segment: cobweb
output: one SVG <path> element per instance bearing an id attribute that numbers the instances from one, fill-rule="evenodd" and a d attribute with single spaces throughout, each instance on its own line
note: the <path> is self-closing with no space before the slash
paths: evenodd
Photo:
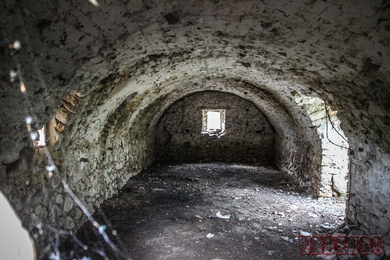
<path id="1" fill-rule="evenodd" d="M 99 216 L 99 221 L 91 214 L 75 194 L 69 186 L 53 160 L 51 153 L 47 147 L 43 147 L 45 154 L 47 181 L 46 185 L 47 189 L 45 198 L 41 206 L 49 208 L 50 214 L 50 219 L 48 224 L 42 219 L 38 219 L 39 223 L 30 232 L 33 237 L 36 241 L 43 237 L 45 242 L 44 248 L 39 248 L 38 254 L 38 258 L 54 260 L 71 259 L 79 260 L 106 259 L 131 260 L 130 255 L 126 248 L 107 218 L 100 209 L 96 209 Z M 64 190 L 81 210 L 88 220 L 93 231 L 82 238 L 78 237 L 75 231 L 58 228 L 56 212 L 53 201 L 48 198 L 49 193 L 57 195 L 58 193 L 52 184 L 54 177 L 59 178 Z M 27 130 L 33 146 L 35 146 L 38 138 L 38 133 L 35 129 L 40 129 L 38 117 L 32 104 L 32 94 L 29 93 L 29 88 L 23 76 L 23 67 L 18 58 L 19 50 L 25 47 L 29 50 L 28 37 L 25 37 L 25 41 L 19 39 L 15 39 L 12 44 L 7 45 L 16 67 L 9 71 L 10 82 L 14 84 L 17 83 L 24 98 L 24 108 L 28 116 L 25 119 Z M 36 64 L 34 64 L 36 76 L 39 80 L 42 88 L 48 93 L 48 89 L 41 73 Z M 96 0 L 88 0 L 96 8 L 101 8 Z M 20 10 L 16 10 L 17 19 L 21 20 Z M 6 39 L 4 29 L 2 31 L 4 39 Z M 26 36 L 27 32 L 24 29 L 23 32 Z"/>

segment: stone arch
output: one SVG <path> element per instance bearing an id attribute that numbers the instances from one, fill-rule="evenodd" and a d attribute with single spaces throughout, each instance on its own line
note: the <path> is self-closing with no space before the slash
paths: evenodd
<path id="1" fill-rule="evenodd" d="M 29 139 L 24 120 L 27 116 L 34 116 L 35 123 L 41 126 L 56 115 L 62 98 L 73 90 L 86 95 L 81 106 L 67 124 L 67 130 L 61 134 L 53 155 L 66 178 L 91 210 L 106 198 L 114 194 L 123 181 L 149 163 L 146 154 L 147 141 L 134 139 L 126 146 L 121 134 L 130 127 L 140 123 L 139 128 L 147 129 L 151 117 L 143 121 L 136 117 L 159 107 L 149 106 L 178 88 L 178 84 L 192 84 L 191 80 L 232 79 L 275 93 L 277 99 L 293 117 L 287 119 L 305 136 L 304 141 L 311 140 L 317 145 L 299 146 L 317 157 L 308 159 L 317 173 L 312 183 L 319 182 L 320 141 L 306 110 L 294 101 L 296 96 L 322 97 L 336 111 L 341 122 L 340 126 L 350 142 L 351 178 L 347 215 L 349 220 L 371 234 L 381 234 L 389 238 L 390 218 L 388 180 L 390 136 L 389 127 L 389 63 L 388 4 L 384 1 L 324 1 L 300 2 L 270 1 L 189 1 L 182 2 L 100 1 L 100 8 L 95 8 L 87 1 L 61 1 L 60 5 L 51 1 L 36 3 L 29 1 L 2 1 L 0 9 L 3 27 L 2 36 L 5 58 L 1 65 L 1 121 L 4 125 L 0 132 L 1 179 L 9 178 L 8 182 L 0 182 L 0 187 L 21 216 L 25 216 L 29 230 L 35 225 L 37 214 L 44 218 L 48 214 L 44 210 L 20 205 L 36 187 L 27 186 L 20 191 L 14 187 L 30 178 L 31 183 L 43 184 L 45 179 L 44 163 L 37 166 L 31 163 Z M 58 205 L 81 223 L 80 214 L 65 194 L 60 194 Z M 58 219 L 60 226 L 72 227 L 73 221 L 69 216 Z M 20 95 L 19 88 L 22 83 L 27 89 L 26 94 Z M 31 177 L 26 169 L 32 166 L 37 174 Z M 116 146 L 124 150 L 127 158 L 115 151 Z M 30 99 L 35 101 L 28 109 L 24 106 Z M 127 121 L 120 127 L 114 127 L 118 121 Z M 14 72 L 22 78 L 23 82 L 14 79 Z M 20 40 L 22 48 L 16 48 L 16 40 Z M 292 156 L 291 160 L 300 163 L 300 158 Z M 39 187 L 36 198 L 44 192 Z M 141 132 L 135 131 L 133 136 L 141 136 Z M 120 114 L 127 111 L 130 116 Z M 77 174 L 86 171 L 88 175 Z"/>

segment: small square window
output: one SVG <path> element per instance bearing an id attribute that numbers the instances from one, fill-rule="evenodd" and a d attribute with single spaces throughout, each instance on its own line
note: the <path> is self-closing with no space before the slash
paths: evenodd
<path id="1" fill-rule="evenodd" d="M 221 113 L 219 112 L 214 112 L 208 111 L 206 115 L 207 116 L 206 121 L 207 122 L 206 126 L 207 130 L 217 130 L 221 129 Z"/>
<path id="2" fill-rule="evenodd" d="M 225 120 L 226 110 L 224 109 L 204 109 L 206 110 L 202 110 L 202 132 L 203 134 L 216 135 L 220 136 L 225 134 Z"/>

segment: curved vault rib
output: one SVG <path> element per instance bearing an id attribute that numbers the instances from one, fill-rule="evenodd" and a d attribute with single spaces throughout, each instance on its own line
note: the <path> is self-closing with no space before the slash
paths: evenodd
<path id="1" fill-rule="evenodd" d="M 71 89 L 80 92 L 88 91 L 92 95 L 98 94 L 99 82 L 112 73 L 125 74 L 135 80 L 144 76 L 145 81 L 134 81 L 132 87 L 105 102 L 94 97 L 88 99 L 99 103 L 80 109 L 82 114 L 76 115 L 73 126 L 69 126 L 69 136 L 55 152 L 59 162 L 63 159 L 60 153 L 65 152 L 64 172 L 77 191 L 88 191 L 88 207 L 98 206 L 101 201 L 115 193 L 121 182 L 147 164 L 146 151 L 147 143 L 140 139 L 133 139 L 129 146 L 121 136 L 126 128 L 109 129 L 105 127 L 121 119 L 117 112 L 126 97 L 138 92 L 129 104 L 140 103 L 132 110 L 131 126 L 135 127 L 143 110 L 153 109 L 147 104 L 158 99 L 138 100 L 149 95 L 155 85 L 167 83 L 166 94 L 175 89 L 169 89 L 170 83 L 181 82 L 186 79 L 185 69 L 191 77 L 218 79 L 228 75 L 255 85 L 264 85 L 280 94 L 280 99 L 299 120 L 295 122 L 298 133 L 305 132 L 307 138 L 316 144 L 313 149 L 320 147 L 317 132 L 306 129 L 312 125 L 305 109 L 296 106 L 292 92 L 298 95 L 317 96 L 310 92 L 309 85 L 316 90 L 339 111 L 338 116 L 343 121 L 341 125 L 351 143 L 351 169 L 353 174 L 348 218 L 367 232 L 389 236 L 390 206 L 388 183 L 389 148 L 390 140 L 388 109 L 389 91 L 387 86 L 390 81 L 389 66 L 388 7 L 384 1 L 321 1 L 303 2 L 267 1 L 234 1 L 227 3 L 191 1 L 178 1 L 138 3 L 135 10 L 120 0 L 107 5 L 102 1 L 103 9 L 92 9 L 88 1 L 81 1 L 77 6 L 62 0 L 60 6 L 46 0 L 36 6 L 27 1 L 2 1 L 0 10 L 12 15 L 2 15 L 5 46 L 17 39 L 22 39 L 22 49 L 15 53 L 23 67 L 26 85 L 35 103 L 34 108 L 40 124 L 52 118 L 62 96 Z M 22 165 L 29 158 L 26 154 L 25 112 L 21 106 L 16 107 L 8 103 L 21 104 L 23 99 L 14 88 L 5 87 L 1 103 L 4 125 L 1 160 L 8 165 L 1 165 L 2 176 L 9 172 L 18 176 L 24 171 L 11 163 Z M 2 188 L 8 197 L 12 197 L 16 182 L 11 182 Z M 169 65 L 164 76 L 158 73 L 170 62 L 185 65 L 183 69 Z M 4 60 L 1 71 L 7 71 L 18 64 Z M 19 192 L 13 201 L 15 207 L 27 194 Z M 166 13 L 177 12 L 179 17 L 174 21 L 166 19 Z M 29 215 L 32 209 L 17 208 L 20 214 Z M 1 84 L 8 86 L 7 76 L 3 75 Z M 310 157 L 314 168 L 321 163 Z M 192 61 L 182 63 L 181 55 Z M 43 75 L 37 74 L 37 63 Z M 89 111 L 90 107 L 98 107 L 97 111 Z M 70 213 L 78 217 L 73 207 Z M 46 90 L 43 80 L 51 87 Z M 143 122 L 145 126 L 150 122 L 149 118 Z M 107 83 L 115 86 L 115 80 Z M 279 89 L 282 83 L 289 85 Z M 38 210 L 43 217 L 47 213 Z M 267 83 L 264 79 L 276 80 Z M 138 138 L 143 133 L 134 133 Z"/>

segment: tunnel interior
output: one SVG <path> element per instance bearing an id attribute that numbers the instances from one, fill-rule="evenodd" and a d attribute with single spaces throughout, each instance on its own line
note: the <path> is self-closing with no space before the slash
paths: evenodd
<path id="1" fill-rule="evenodd" d="M 159 1 L 90 1 L 68 0 L 57 3 L 42 1 L 1 1 L 0 15 L 3 26 L 0 38 L 3 44 L 1 69 L 0 188 L 26 229 L 34 239 L 39 255 L 53 251 L 53 245 L 47 242 L 57 235 L 55 229 L 75 231 L 107 200 L 117 195 L 127 182 L 155 163 L 194 163 L 217 162 L 255 164 L 266 167 L 273 167 L 287 176 L 290 183 L 305 190 L 314 197 L 346 197 L 345 222 L 360 229 L 368 235 L 380 235 L 390 242 L 389 146 L 390 142 L 389 119 L 390 97 L 389 4 L 385 1 L 295 1 Z M 220 129 L 207 129 L 207 109 L 220 114 Z M 44 125 L 45 145 L 37 138 Z"/>
<path id="2" fill-rule="evenodd" d="M 156 128 L 155 144 L 157 161 L 190 162 L 228 162 L 259 163 L 266 166 L 275 166 L 275 131 L 266 118 L 256 106 L 236 96 L 216 91 L 207 91 L 190 95 L 177 101 L 164 112 Z M 216 120 L 208 115 L 215 113 Z"/>

